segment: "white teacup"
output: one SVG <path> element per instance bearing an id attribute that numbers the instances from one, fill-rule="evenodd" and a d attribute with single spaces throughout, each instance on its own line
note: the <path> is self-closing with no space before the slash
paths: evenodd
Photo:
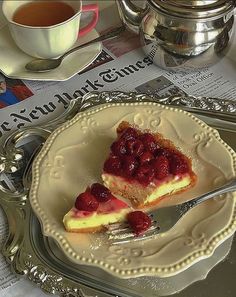
<path id="1" fill-rule="evenodd" d="M 2 9 L 4 15 L 6 19 L 12 36 L 15 42 L 20 49 L 29 55 L 40 58 L 56 58 L 64 53 L 74 45 L 78 38 L 80 36 L 84 35 L 93 29 L 96 25 L 98 18 L 98 6 L 95 4 L 82 6 L 82 1 L 78 0 L 74 1 L 58 0 L 66 3 L 72 7 L 75 13 L 72 17 L 65 21 L 52 26 L 37 27 L 24 25 L 14 22 L 13 19 L 14 14 L 18 8 L 25 4 L 39 0 L 19 0 L 15 1 L 3 0 Z M 80 22 L 81 14 L 86 11 L 92 11 L 94 15 L 92 21 L 84 28 L 80 29 Z"/>

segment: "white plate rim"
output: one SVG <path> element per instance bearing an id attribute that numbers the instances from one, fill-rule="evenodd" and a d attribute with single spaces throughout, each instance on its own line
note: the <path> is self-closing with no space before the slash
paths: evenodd
<path id="1" fill-rule="evenodd" d="M 150 106 L 156 106 L 162 109 L 185 114 L 210 133 L 225 147 L 232 156 L 234 166 L 234 174 L 236 171 L 236 154 L 231 147 L 220 138 L 218 131 L 210 127 L 202 121 L 193 115 L 180 109 L 161 105 L 161 104 L 150 102 L 138 102 L 134 103 L 109 103 L 103 104 L 98 107 L 94 107 L 87 111 L 81 112 L 72 119 L 61 126 L 53 132 L 47 140 L 43 148 L 35 160 L 33 167 L 33 173 L 32 186 L 30 192 L 30 202 L 33 209 L 42 224 L 44 234 L 53 238 L 57 241 L 67 256 L 73 261 L 77 263 L 96 266 L 101 268 L 116 276 L 123 278 L 136 277 L 144 275 L 153 275 L 161 277 L 167 277 L 178 273 L 184 270 L 200 260 L 211 256 L 219 245 L 233 234 L 236 229 L 236 195 L 234 195 L 232 216 L 229 224 L 212 238 L 209 241 L 206 249 L 187 256 L 185 259 L 180 262 L 168 267 L 157 267 L 153 268 L 142 266 L 136 269 L 119 269 L 112 265 L 108 265 L 105 261 L 100 261 L 95 258 L 85 258 L 84 256 L 75 254 L 71 248 L 69 243 L 56 232 L 47 222 L 47 218 L 44 217 L 42 210 L 37 200 L 37 189 L 39 182 L 39 168 L 41 159 L 45 156 L 58 135 L 81 119 L 107 108 L 117 106 L 137 106 L 141 105 Z"/>

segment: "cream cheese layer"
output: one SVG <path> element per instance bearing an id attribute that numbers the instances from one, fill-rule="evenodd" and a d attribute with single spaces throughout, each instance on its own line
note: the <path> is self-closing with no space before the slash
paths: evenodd
<path id="1" fill-rule="evenodd" d="M 67 230 L 72 231 L 77 229 L 88 228 L 93 228 L 110 224 L 125 220 L 127 213 L 130 212 L 130 208 L 124 208 L 126 209 L 122 209 L 117 212 L 107 213 L 100 213 L 94 212 L 89 215 L 81 216 L 76 216 L 75 211 L 76 210 L 72 209 L 64 216 L 63 221 L 64 225 Z"/>

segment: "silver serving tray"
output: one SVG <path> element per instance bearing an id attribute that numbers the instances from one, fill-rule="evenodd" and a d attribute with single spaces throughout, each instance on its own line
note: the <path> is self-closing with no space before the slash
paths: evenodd
<path id="1" fill-rule="evenodd" d="M 28 199 L 28 194 L 30 182 L 29 168 L 28 164 L 32 162 L 35 152 L 56 127 L 73 117 L 76 113 L 99 104 L 110 102 L 121 102 L 152 101 L 181 108 L 193 113 L 210 125 L 216 128 L 227 143 L 236 150 L 236 103 L 232 101 L 209 98 L 198 98 L 191 96 L 186 97 L 174 96 L 163 98 L 159 98 L 144 94 L 117 92 L 90 93 L 81 98 L 71 100 L 64 114 L 52 121 L 44 125 L 26 128 L 16 131 L 2 141 L 0 145 L 0 173 L 12 182 L 8 183 L 0 182 L 0 204 L 4 209 L 9 225 L 8 239 L 5 244 L 2 252 L 11 265 L 13 271 L 18 274 L 26 276 L 29 280 L 41 287 L 46 292 L 63 296 L 87 297 L 92 296 L 102 297 L 111 296 L 128 297 L 135 296 L 139 297 L 166 296 L 184 290 L 177 296 L 188 297 L 194 293 L 194 297 L 208 297 L 214 295 L 214 297 L 234 297 L 233 289 L 235 285 L 233 277 L 236 266 L 236 242 L 229 239 L 217 248 L 213 256 L 199 262 L 175 277 L 162 279 L 148 277 L 126 280 L 121 280 L 112 276 L 97 268 L 78 265 L 70 262 L 51 239 L 43 236 L 39 223 L 32 211 Z M 204 282 L 193 283 L 199 280 L 206 278 L 209 271 L 228 254 L 231 247 L 231 251 L 227 259 L 213 270 Z M 194 285 L 184 289 L 192 283 Z"/>

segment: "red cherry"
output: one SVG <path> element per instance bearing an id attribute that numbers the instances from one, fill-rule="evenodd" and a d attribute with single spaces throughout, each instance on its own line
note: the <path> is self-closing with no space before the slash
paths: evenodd
<path id="1" fill-rule="evenodd" d="M 154 160 L 153 165 L 155 173 L 155 177 L 158 179 L 163 179 L 169 175 L 169 162 L 167 158 L 168 157 L 163 156 L 159 156 Z"/>
<path id="2" fill-rule="evenodd" d="M 122 168 L 125 174 L 125 175 L 129 177 L 133 175 L 138 166 L 138 163 L 134 156 L 124 156 L 122 159 Z"/>
<path id="3" fill-rule="evenodd" d="M 121 156 L 126 154 L 127 150 L 126 151 L 125 141 L 119 140 L 114 142 L 113 142 L 111 146 L 111 150 L 113 154 L 117 156 Z"/>
<path id="4" fill-rule="evenodd" d="M 83 192 L 85 193 L 81 193 L 77 198 L 75 202 L 75 205 L 76 209 L 84 211 L 90 211 L 88 212 L 96 211 L 98 209 L 99 203 L 93 195 L 88 192 Z"/>
<path id="5" fill-rule="evenodd" d="M 154 170 L 150 165 L 146 164 L 139 167 L 136 172 L 136 176 L 139 182 L 145 185 L 149 184 L 153 179 L 154 177 Z"/>
<path id="6" fill-rule="evenodd" d="M 127 220 L 131 228 L 136 235 L 140 235 L 141 234 L 148 229 L 151 225 L 151 220 L 149 216 L 145 213 L 141 211 L 136 211 L 128 213 L 127 218 Z"/>
<path id="7" fill-rule="evenodd" d="M 103 185 L 99 183 L 95 183 L 91 185 L 91 187 L 90 191 L 93 196 L 100 202 L 105 202 L 109 201 L 112 197 L 110 190 Z"/>
<path id="8" fill-rule="evenodd" d="M 187 173 L 189 170 L 188 164 L 185 159 L 181 156 L 177 154 L 175 154 L 171 156 L 170 163 L 170 172 L 175 175 Z"/>
<path id="9" fill-rule="evenodd" d="M 103 168 L 105 172 L 110 173 L 117 175 L 118 175 L 121 169 L 121 162 L 119 158 L 119 157 L 116 156 L 112 156 L 110 157 L 105 161 L 104 166 Z"/>
<path id="10" fill-rule="evenodd" d="M 169 157 L 173 154 L 173 150 L 172 152 L 169 148 L 158 148 L 155 152 L 155 156 L 164 156 L 168 158 Z"/>
<path id="11" fill-rule="evenodd" d="M 131 139 L 126 142 L 127 153 L 130 155 L 140 156 L 144 151 L 144 146 L 142 142 L 140 140 L 136 139 Z"/>
<path id="12" fill-rule="evenodd" d="M 131 127 L 126 128 L 122 133 L 121 136 L 122 140 L 126 140 L 135 139 L 138 137 L 138 133 L 136 129 Z"/>
<path id="13" fill-rule="evenodd" d="M 145 133 L 140 136 L 140 139 L 144 145 L 144 146 L 146 150 L 152 152 L 150 153 L 154 153 L 157 150 L 158 146 L 158 145 L 153 135 L 149 133 Z"/>
<path id="14" fill-rule="evenodd" d="M 141 155 L 139 161 L 140 159 L 140 164 L 142 165 L 148 163 L 154 159 L 154 157 L 152 153 L 148 151 L 145 152 Z"/>

